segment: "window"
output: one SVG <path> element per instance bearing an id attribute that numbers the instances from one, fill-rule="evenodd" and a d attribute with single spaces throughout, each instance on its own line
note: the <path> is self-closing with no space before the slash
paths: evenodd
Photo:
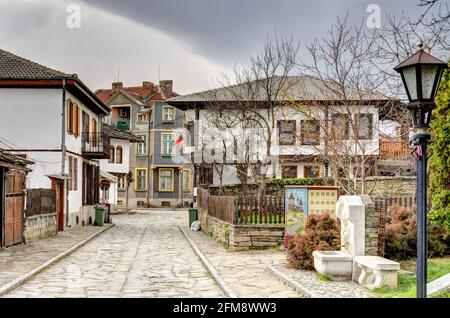
<path id="1" fill-rule="evenodd" d="M 79 128 L 80 122 L 79 118 L 80 114 L 80 111 L 78 106 L 70 100 L 68 100 L 67 103 L 67 110 L 66 108 L 67 116 L 67 131 L 68 133 L 73 135 L 76 137 L 78 137 L 80 133 L 80 126 Z"/>
<path id="2" fill-rule="evenodd" d="M 147 188 L 147 169 L 143 168 L 144 169 L 137 168 L 136 171 L 136 172 L 135 191 L 145 191 Z"/>
<path id="3" fill-rule="evenodd" d="M 350 116 L 347 114 L 341 114 L 337 113 L 332 115 L 332 124 L 333 134 L 336 139 L 344 140 L 349 139 L 349 132 Z"/>
<path id="4" fill-rule="evenodd" d="M 109 152 L 110 157 L 108 161 L 108 163 L 114 163 L 115 161 L 115 150 L 114 146 L 110 146 L 110 154 Z"/>
<path id="5" fill-rule="evenodd" d="M 120 177 L 118 178 L 118 182 L 117 184 L 118 190 L 124 190 L 125 188 L 125 177 Z"/>
<path id="6" fill-rule="evenodd" d="M 173 134 L 169 133 L 162 133 L 161 136 L 161 152 L 162 156 L 172 156 L 173 154 L 173 147 L 174 145 Z"/>
<path id="7" fill-rule="evenodd" d="M 68 166 L 69 170 L 69 179 L 70 177 L 69 184 L 69 190 L 74 191 L 78 190 L 78 159 L 72 156 L 68 156 L 68 160 L 69 164 Z"/>
<path id="8" fill-rule="evenodd" d="M 295 145 L 296 131 L 296 121 L 294 120 L 280 120 L 279 122 L 278 120 L 279 138 L 279 144 L 282 145 Z"/>
<path id="9" fill-rule="evenodd" d="M 302 120 L 301 123 L 301 143 L 304 145 L 319 145 L 320 143 L 320 130 L 319 121 L 317 120 Z"/>
<path id="10" fill-rule="evenodd" d="M 117 146 L 116 151 L 116 159 L 115 157 L 116 161 L 114 161 L 118 164 L 124 163 L 123 162 L 123 150 L 121 146 Z"/>
<path id="11" fill-rule="evenodd" d="M 298 174 L 297 173 L 297 166 L 283 166 L 282 169 L 282 177 L 283 179 L 288 178 L 297 178 Z"/>
<path id="12" fill-rule="evenodd" d="M 142 140 L 143 141 L 136 144 L 136 155 L 140 156 L 141 155 L 146 155 L 147 153 L 147 135 L 138 135 Z"/>
<path id="13" fill-rule="evenodd" d="M 170 192 L 174 191 L 174 169 L 172 168 L 160 168 L 159 171 L 159 191 L 162 192 Z"/>
<path id="14" fill-rule="evenodd" d="M 175 109 L 172 107 L 168 106 L 164 106 L 163 108 L 163 112 L 162 116 L 163 122 L 172 122 L 174 121 L 175 113 Z"/>
<path id="15" fill-rule="evenodd" d="M 137 122 L 140 123 L 147 123 L 148 119 L 148 112 L 144 112 L 142 113 L 138 113 L 137 116 Z"/>
<path id="16" fill-rule="evenodd" d="M 320 176 L 320 167 L 318 166 L 304 166 L 304 177 L 307 178 L 315 178 Z"/>
<path id="17" fill-rule="evenodd" d="M 356 116 L 357 122 L 358 140 L 363 140 L 372 139 L 373 131 L 373 118 L 372 114 L 357 114 Z"/>
<path id="18" fill-rule="evenodd" d="M 184 169 L 183 172 L 183 190 L 186 191 L 190 191 L 191 189 L 191 171 L 188 169 Z"/>

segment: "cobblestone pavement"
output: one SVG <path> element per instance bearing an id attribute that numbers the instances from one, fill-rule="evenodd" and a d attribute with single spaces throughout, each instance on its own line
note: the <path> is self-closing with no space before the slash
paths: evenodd
<path id="1" fill-rule="evenodd" d="M 185 226 L 186 231 L 191 238 L 216 269 L 225 282 L 237 293 L 239 297 L 258 298 L 285 298 L 302 297 L 302 295 L 281 282 L 277 278 L 267 271 L 267 267 L 271 265 L 280 265 L 285 263 L 285 253 L 273 249 L 265 250 L 257 250 L 234 252 L 228 252 L 225 248 L 210 237 L 201 232 L 192 232 Z"/>
<path id="2" fill-rule="evenodd" d="M 10 282 L 22 275 L 29 272 L 73 246 L 81 242 L 102 229 L 98 227 L 88 226 L 89 227 L 77 228 L 62 232 L 59 232 L 57 236 L 39 241 L 28 245 L 18 245 L 10 247 L 6 249 L 0 250 L 0 286 Z"/>
<path id="3" fill-rule="evenodd" d="M 187 213 L 183 211 L 149 211 L 137 213 L 133 215 L 117 215 L 112 218 L 116 225 L 70 255 L 38 275 L 30 281 L 9 293 L 4 297 L 224 297 L 219 288 L 206 270 L 177 226 L 178 223 L 187 223 Z"/>
<path id="4" fill-rule="evenodd" d="M 320 280 L 316 272 L 314 271 L 307 271 L 288 268 L 285 266 L 279 265 L 274 267 L 288 277 L 291 281 L 295 281 L 297 282 L 307 289 L 320 297 L 327 298 L 373 298 L 377 296 L 364 287 L 352 281 L 338 282 Z"/>

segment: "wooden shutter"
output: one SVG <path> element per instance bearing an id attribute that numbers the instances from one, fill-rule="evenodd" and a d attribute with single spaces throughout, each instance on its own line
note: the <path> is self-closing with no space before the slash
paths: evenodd
<path id="1" fill-rule="evenodd" d="M 67 119 L 67 131 L 70 135 L 72 132 L 72 124 L 73 108 L 73 104 L 71 100 L 68 100 L 67 103 L 66 111 Z"/>
<path id="2" fill-rule="evenodd" d="M 73 165 L 72 158 L 70 155 L 68 158 L 69 165 L 68 170 L 69 168 L 69 175 L 70 179 L 69 186 L 69 190 L 72 190 L 73 186 Z"/>
<path id="3" fill-rule="evenodd" d="M 75 105 L 74 110 L 74 134 L 77 138 L 80 134 L 80 121 L 79 116 L 80 114 L 78 105 Z"/>
<path id="4" fill-rule="evenodd" d="M 78 158 L 73 158 L 73 190 L 78 190 Z"/>

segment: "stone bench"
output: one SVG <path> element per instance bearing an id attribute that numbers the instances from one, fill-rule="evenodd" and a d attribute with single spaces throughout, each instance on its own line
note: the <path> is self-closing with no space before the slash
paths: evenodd
<path id="1" fill-rule="evenodd" d="M 400 264 L 391 260 L 377 256 L 356 256 L 355 261 L 360 269 L 361 269 L 361 273 L 358 279 L 358 283 L 365 286 L 370 289 L 379 288 L 383 286 L 387 286 L 391 288 L 397 288 L 397 276 L 400 269 Z"/>

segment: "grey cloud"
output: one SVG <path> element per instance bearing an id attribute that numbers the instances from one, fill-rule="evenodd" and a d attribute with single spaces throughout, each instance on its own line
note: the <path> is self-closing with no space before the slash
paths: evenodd
<path id="1" fill-rule="evenodd" d="M 382 11 L 399 14 L 404 8 L 408 13 L 417 14 L 419 11 L 415 0 L 388 1 L 360 0 L 316 0 L 312 1 L 290 0 L 212 0 L 129 0 L 125 1 L 117 0 L 80 0 L 89 4 L 140 23 L 160 30 L 179 40 L 181 45 L 186 46 L 192 51 L 224 64 L 230 65 L 242 59 L 255 52 L 262 44 L 266 35 L 275 31 L 290 35 L 302 43 L 308 43 L 316 37 L 325 36 L 330 26 L 338 15 L 343 16 L 348 12 L 353 23 L 360 24 L 367 15 L 366 11 L 367 5 L 372 3 L 379 4 Z"/>

